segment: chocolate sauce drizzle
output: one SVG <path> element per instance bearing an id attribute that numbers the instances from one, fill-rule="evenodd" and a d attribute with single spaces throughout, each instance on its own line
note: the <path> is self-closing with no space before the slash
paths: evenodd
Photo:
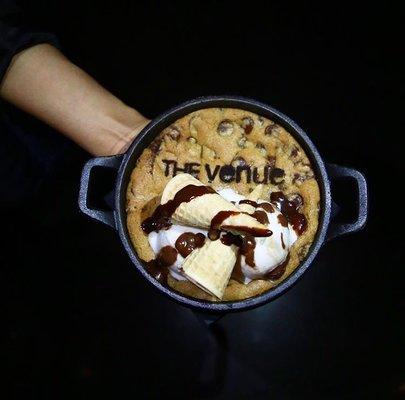
<path id="1" fill-rule="evenodd" d="M 257 221 L 265 225 L 269 224 L 269 220 L 266 212 L 261 210 L 255 210 L 253 214 L 251 214 Z"/>
<path id="2" fill-rule="evenodd" d="M 288 221 L 286 217 L 282 214 L 280 214 L 277 216 L 278 222 L 279 222 L 281 226 L 286 227 L 288 227 Z"/>
<path id="3" fill-rule="evenodd" d="M 281 264 L 267 274 L 265 275 L 265 279 L 276 280 L 280 279 L 284 274 L 286 270 L 286 265 L 287 267 L 290 257 L 290 256 L 288 253 L 286 260 Z"/>
<path id="4" fill-rule="evenodd" d="M 282 247 L 284 250 L 286 247 L 284 241 L 283 234 L 281 231 L 280 236 Z"/>
<path id="5" fill-rule="evenodd" d="M 151 233 L 153 231 L 158 231 L 163 229 L 167 229 L 172 225 L 171 218 L 173 214 L 180 204 L 189 202 L 195 198 L 207 194 L 216 193 L 215 190 L 208 186 L 187 185 L 176 193 L 173 199 L 164 204 L 159 205 L 151 216 L 144 220 L 141 225 L 143 231 L 147 234 Z"/>
<path id="6" fill-rule="evenodd" d="M 186 232 L 178 237 L 175 244 L 176 248 L 167 245 L 161 249 L 155 260 L 146 263 L 149 273 L 162 283 L 167 283 L 168 268 L 176 262 L 178 252 L 185 258 L 194 250 L 203 246 L 205 242 L 205 236 L 201 233 Z M 158 206 L 152 215 L 144 220 L 141 225 L 142 229 L 146 234 L 168 228 L 172 225 L 171 217 L 180 204 L 188 202 L 197 197 L 207 194 L 217 193 L 210 186 L 187 185 L 176 193 L 173 199 L 162 205 Z M 255 269 L 254 256 L 254 250 L 256 246 L 255 237 L 266 237 L 272 234 L 272 230 L 238 226 L 237 231 L 245 233 L 244 237 L 227 232 L 220 239 L 224 245 L 236 245 L 239 249 L 232 277 L 243 283 L 243 274 L 241 268 L 241 256 L 244 255 L 246 263 Z M 282 192 L 272 192 L 269 199 L 278 205 L 282 214 L 278 216 L 279 223 L 285 227 L 290 223 L 299 236 L 307 229 L 307 221 L 304 215 L 298 212 L 302 202 L 288 200 Z M 217 240 L 220 235 L 221 229 L 235 229 L 235 227 L 221 225 L 228 217 L 242 213 L 250 215 L 264 225 L 269 224 L 268 215 L 264 211 L 256 210 L 253 214 L 237 211 L 220 211 L 212 220 L 208 235 L 211 240 Z M 265 276 L 265 279 L 278 280 L 284 273 L 289 260 L 289 254 L 286 260 Z M 259 203 L 249 200 L 241 200 L 238 204 L 248 204 L 256 208 L 260 208 L 271 213 L 275 211 L 271 203 Z M 286 247 L 281 233 L 281 242 L 284 249 Z"/>
<path id="7" fill-rule="evenodd" d="M 253 268 L 255 268 L 254 257 L 254 251 L 256 244 L 255 237 L 248 235 L 243 238 L 239 236 L 228 233 L 221 237 L 220 241 L 226 245 L 234 245 L 240 248 L 239 249 L 236 260 L 231 277 L 232 279 L 236 280 L 241 283 L 245 282 L 244 281 L 244 275 L 242 271 L 241 264 L 241 256 L 244 255 L 246 263 Z M 285 272 L 287 266 L 291 255 L 288 254 L 286 260 L 274 269 L 264 276 L 264 279 L 277 280 L 281 278 Z M 282 235 L 281 233 L 281 239 L 284 249 L 285 247 Z"/>
<path id="8" fill-rule="evenodd" d="M 252 206 L 256 208 L 261 208 L 270 213 L 273 213 L 274 211 L 274 210 L 273 206 L 269 203 L 268 202 L 258 203 L 254 201 L 250 200 L 241 200 L 240 199 L 239 204 L 247 204 Z"/>
<path id="9" fill-rule="evenodd" d="M 185 232 L 178 237 L 175 243 L 175 247 L 180 255 L 185 258 L 193 251 L 198 248 L 200 248 L 204 245 L 205 241 L 205 234 L 200 233 Z"/>
<path id="10" fill-rule="evenodd" d="M 290 257 L 290 255 L 288 255 L 285 261 L 279 265 L 274 269 L 264 276 L 264 279 L 275 280 L 277 280 L 281 278 L 284 274 L 286 270 L 286 266 L 288 265 Z M 241 266 L 241 255 L 242 254 L 238 253 L 237 259 L 233 270 L 231 276 L 231 278 L 241 283 L 244 283 L 245 276 L 244 275 Z"/>
<path id="11" fill-rule="evenodd" d="M 164 204 L 159 205 L 151 216 L 144 220 L 141 225 L 143 231 L 147 234 L 152 232 L 170 228 L 172 224 L 171 217 L 180 204 L 189 202 L 195 198 L 207 194 L 216 193 L 215 190 L 208 186 L 187 185 L 176 193 L 173 199 Z M 230 216 L 243 213 L 239 211 L 221 211 L 212 219 L 209 234 L 210 239 L 215 240 L 219 238 L 220 228 L 234 229 L 236 227 L 231 227 L 221 226 L 222 222 Z M 269 229 L 251 228 L 250 227 L 238 226 L 238 231 L 257 236 L 269 236 L 273 233 Z"/>
<path id="12" fill-rule="evenodd" d="M 247 264 L 254 268 L 255 267 L 254 258 L 254 250 L 256 246 L 256 241 L 254 236 L 248 234 L 243 237 L 228 232 L 220 238 L 222 243 L 229 246 L 234 245 L 239 248 L 238 253 L 238 257 L 245 254 L 246 262 Z"/>
<path id="13" fill-rule="evenodd" d="M 287 227 L 290 222 L 297 234 L 302 234 L 305 230 L 307 226 L 307 222 L 305 216 L 297 211 L 302 204 L 302 201 L 289 201 L 282 192 L 276 192 L 271 194 L 271 201 L 278 204 L 282 213 L 278 215 L 278 221 L 283 227 Z M 242 238 L 229 233 L 221 237 L 222 244 L 239 246 L 237 258 L 232 274 L 232 278 L 240 282 L 244 283 L 244 276 L 241 267 L 241 256 L 244 255 L 246 264 L 255 269 L 254 254 L 254 250 L 256 246 L 256 241 L 254 236 L 248 235 Z M 269 222 L 267 214 L 263 211 L 257 210 L 259 207 L 270 213 L 274 212 L 274 208 L 272 204 L 268 203 L 258 203 L 251 200 L 241 200 L 238 204 L 247 204 L 257 208 L 252 215 L 260 222 L 267 225 Z M 288 255 L 285 261 L 268 273 L 264 278 L 274 280 L 280 279 L 285 272 L 290 256 Z M 286 247 L 284 240 L 283 233 L 281 233 L 280 237 L 282 248 L 285 249 Z"/>
<path id="14" fill-rule="evenodd" d="M 232 234 L 233 233 L 228 232 L 227 233 L 222 236 L 221 235 L 220 241 L 225 245 L 229 246 L 234 245 L 238 247 L 241 247 L 242 245 L 243 239 L 241 236 Z"/>
<path id="15" fill-rule="evenodd" d="M 233 215 L 237 215 L 241 213 L 238 211 L 219 211 L 221 212 L 217 213 L 211 221 L 210 229 L 209 230 L 208 237 L 212 240 L 216 240 L 219 238 L 220 232 L 220 227 L 224 220 Z"/>
<path id="16" fill-rule="evenodd" d="M 256 241 L 254 237 L 250 235 L 246 235 L 243 239 L 243 242 L 241 247 L 240 248 L 240 254 L 245 256 L 245 260 L 247 264 L 253 268 L 257 267 L 256 266 L 254 260 L 254 250 L 256 246 Z"/>
<path id="17" fill-rule="evenodd" d="M 254 201 L 246 199 L 245 200 L 241 200 L 240 199 L 239 204 L 247 204 L 252 206 L 256 208 L 258 207 L 258 203 Z"/>
<path id="18" fill-rule="evenodd" d="M 264 202 L 259 204 L 258 203 L 258 208 L 263 208 L 266 212 L 273 213 L 274 213 L 274 208 L 270 203 Z"/>
<path id="19" fill-rule="evenodd" d="M 155 259 L 148 262 L 146 262 L 146 267 L 150 274 L 157 280 L 162 283 L 167 283 L 168 268 L 175 263 L 177 258 L 177 254 L 178 254 L 176 249 L 170 246 L 164 246 L 159 252 Z"/>
<path id="20" fill-rule="evenodd" d="M 298 211 L 300 206 L 299 202 L 295 201 L 291 201 L 287 199 L 285 195 L 281 192 L 273 192 L 270 196 L 271 202 L 278 204 L 281 212 L 294 229 L 297 235 L 301 235 L 307 228 L 307 221 L 305 216 Z"/>
<path id="21" fill-rule="evenodd" d="M 230 230 L 234 230 L 255 236 L 260 237 L 266 237 L 271 235 L 272 231 L 268 229 L 254 228 L 243 226 L 232 226 L 222 225 L 223 222 L 229 217 L 233 215 L 243 214 L 250 215 L 257 219 L 260 222 L 255 216 L 245 212 L 235 211 L 221 211 L 215 215 L 211 222 L 209 231 L 208 236 L 211 240 L 217 240 L 219 237 L 221 229 Z"/>
<path id="22" fill-rule="evenodd" d="M 237 258 L 231 276 L 231 278 L 241 283 L 244 283 L 244 275 L 242 271 L 241 264 L 241 254 L 238 252 Z"/>

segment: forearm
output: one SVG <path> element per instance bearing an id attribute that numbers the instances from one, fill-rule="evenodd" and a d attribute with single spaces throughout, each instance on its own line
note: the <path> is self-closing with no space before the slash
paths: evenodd
<path id="1" fill-rule="evenodd" d="M 25 50 L 15 56 L 6 74 L 0 87 L 0 95 L 6 100 L 48 124 L 64 134 L 86 150 L 95 155 L 107 155 L 119 153 L 131 142 L 133 138 L 149 121 L 132 108 L 126 105 L 106 90 L 87 74 L 68 60 L 55 48 L 47 44 L 43 44 Z"/>

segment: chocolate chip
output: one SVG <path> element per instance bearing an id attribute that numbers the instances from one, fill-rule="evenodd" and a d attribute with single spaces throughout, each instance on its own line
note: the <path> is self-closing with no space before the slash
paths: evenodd
<path id="1" fill-rule="evenodd" d="M 258 124 L 261 128 L 264 124 L 264 118 L 260 116 L 258 118 Z"/>
<path id="2" fill-rule="evenodd" d="M 267 157 L 268 165 L 269 167 L 274 168 L 276 161 L 276 157 L 274 156 L 268 155 Z"/>
<path id="3" fill-rule="evenodd" d="M 294 146 L 294 147 L 291 152 L 290 155 L 291 153 L 291 157 L 295 158 L 298 154 L 299 149 L 297 148 L 299 147 Z"/>
<path id="4" fill-rule="evenodd" d="M 242 137 L 242 138 L 238 140 L 238 146 L 241 148 L 245 148 L 246 146 L 247 139 L 244 137 Z"/>
<path id="5" fill-rule="evenodd" d="M 261 154 L 265 156 L 267 153 L 265 147 L 262 143 L 258 142 L 256 145 L 256 147 L 260 152 Z"/>
<path id="6" fill-rule="evenodd" d="M 155 154 L 155 155 L 159 153 L 161 144 L 163 139 L 162 137 L 157 137 L 149 146 L 149 147 L 153 154 Z"/>
<path id="7" fill-rule="evenodd" d="M 288 200 L 293 204 L 296 209 L 298 209 L 303 206 L 304 202 L 304 201 L 301 195 L 297 193 L 294 193 L 287 196 Z"/>
<path id="8" fill-rule="evenodd" d="M 269 172 L 269 176 L 271 183 L 276 185 L 281 183 L 284 181 L 285 171 L 279 168 L 274 168 Z"/>
<path id="9" fill-rule="evenodd" d="M 296 173 L 294 174 L 292 182 L 298 185 L 300 185 L 305 181 L 314 177 L 314 175 L 312 171 L 307 172 L 309 173 L 299 174 L 301 173 Z"/>
<path id="10" fill-rule="evenodd" d="M 244 129 L 245 133 L 245 134 L 249 134 L 252 130 L 254 125 L 254 122 L 252 118 L 250 117 L 244 117 L 242 120 L 242 128 Z"/>
<path id="11" fill-rule="evenodd" d="M 233 159 L 235 160 L 232 161 L 232 165 L 235 167 L 241 166 L 240 167 L 248 165 L 246 161 L 243 157 L 239 156 Z"/>
<path id="12" fill-rule="evenodd" d="M 277 131 L 278 131 L 279 127 L 277 124 L 273 123 L 272 123 L 266 127 L 265 130 L 265 135 L 271 135 Z"/>
<path id="13" fill-rule="evenodd" d="M 220 136 L 230 136 L 233 132 L 234 129 L 233 124 L 230 120 L 224 120 L 220 122 L 217 128 L 217 131 Z"/>
<path id="14" fill-rule="evenodd" d="M 294 183 L 301 182 L 302 184 L 303 180 L 303 175 L 302 175 L 298 173 L 294 173 L 294 175 L 292 181 Z"/>
<path id="15" fill-rule="evenodd" d="M 180 132 L 177 127 L 173 126 L 172 126 L 168 128 L 167 127 L 166 134 L 169 136 L 174 140 L 178 141 L 180 137 Z"/>

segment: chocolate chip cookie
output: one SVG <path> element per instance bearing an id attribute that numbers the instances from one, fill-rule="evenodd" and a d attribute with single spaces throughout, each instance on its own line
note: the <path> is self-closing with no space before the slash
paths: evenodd
<path id="1" fill-rule="evenodd" d="M 288 204 L 292 204 L 305 218 L 305 225 L 297 240 L 290 249 L 288 261 L 277 271 L 266 278 L 253 280 L 249 284 L 242 283 L 235 279 L 230 280 L 224 294 L 223 300 L 230 301 L 240 300 L 261 294 L 277 285 L 294 271 L 307 254 L 318 228 L 320 190 L 311 163 L 301 146 L 284 128 L 271 120 L 244 110 L 228 108 L 209 108 L 196 111 L 181 118 L 161 132 L 141 155 L 132 173 L 127 192 L 127 224 L 133 245 L 140 258 L 148 262 L 156 257 L 141 226 L 142 222 L 149 217 L 160 202 L 160 198 L 168 180 L 185 171 L 216 190 L 230 188 L 244 196 L 248 196 L 258 185 L 262 185 L 262 198 L 271 202 L 270 194 L 281 193 Z M 169 274 L 167 278 L 167 285 L 174 290 L 193 297 L 215 301 L 217 300 L 187 280 L 178 280 Z"/>

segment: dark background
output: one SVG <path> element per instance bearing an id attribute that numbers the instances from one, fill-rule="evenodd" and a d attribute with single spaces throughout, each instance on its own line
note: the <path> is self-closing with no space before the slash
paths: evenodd
<path id="1" fill-rule="evenodd" d="M 64 53 L 125 102 L 152 118 L 179 102 L 202 95 L 235 93 L 260 100 L 291 116 L 309 135 L 326 161 L 361 169 L 369 180 L 371 209 L 368 225 L 363 232 L 327 243 L 301 282 L 278 300 L 252 311 L 225 316 L 214 329 L 215 337 L 190 311 L 167 300 L 147 285 L 129 262 L 114 231 L 79 214 L 77 202 L 80 171 L 88 156 L 37 122 L 3 104 L 8 119 L 22 129 L 42 132 L 53 144 L 41 143 L 45 157 L 32 160 L 26 174 L 48 172 L 39 189 L 22 201 L 2 205 L 1 293 L 5 339 L 3 362 L 9 371 L 1 391 L 11 389 L 12 395 L 3 398 L 45 399 L 139 398 L 296 399 L 387 399 L 405 396 L 403 306 L 401 264 L 403 157 L 400 93 L 403 89 L 403 77 L 399 57 L 401 53 L 399 11 L 380 4 L 359 9 L 335 1 L 320 7 L 292 4 L 211 1 L 182 3 L 114 1 L 109 3 L 26 1 L 27 16 L 59 36 Z M 335 193 L 340 205 L 347 208 L 355 194 L 349 189 Z"/>

